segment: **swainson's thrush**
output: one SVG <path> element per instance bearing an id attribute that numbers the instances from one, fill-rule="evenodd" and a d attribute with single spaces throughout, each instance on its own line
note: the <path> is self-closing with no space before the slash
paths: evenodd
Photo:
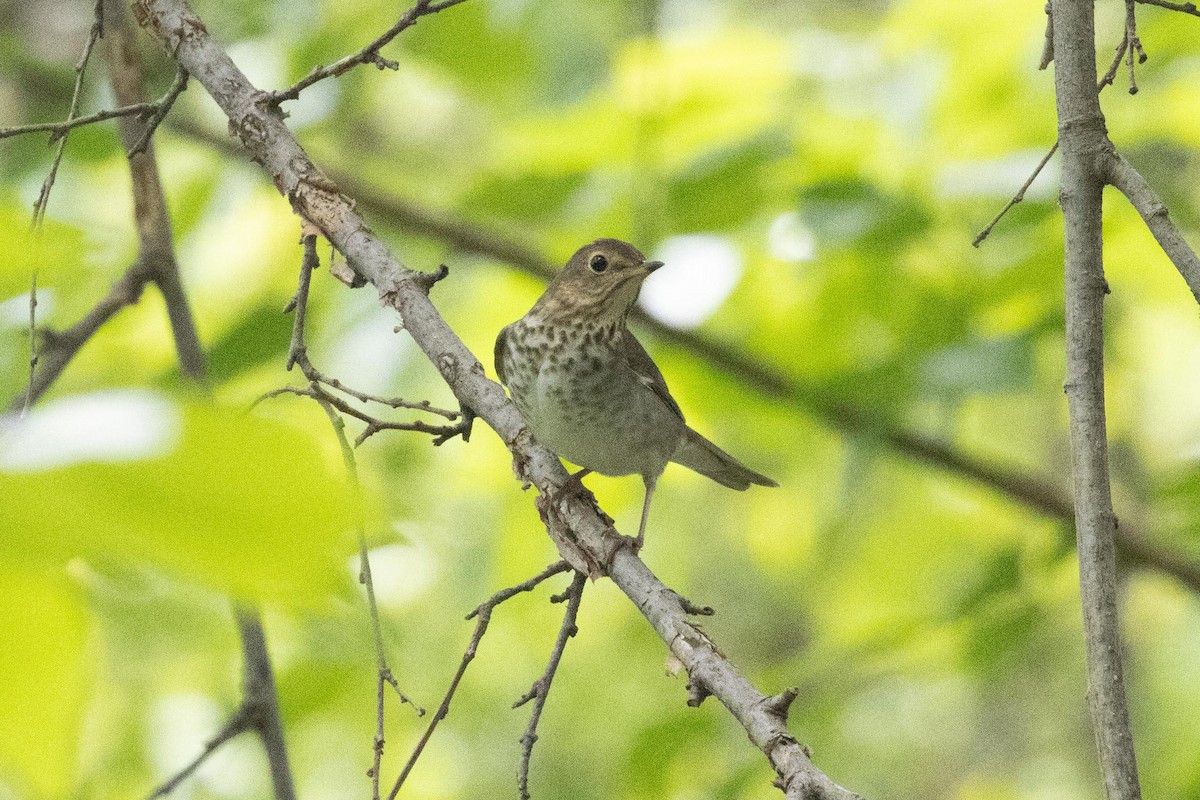
<path id="1" fill-rule="evenodd" d="M 640 474 L 645 484 L 645 496 L 636 543 L 641 546 L 656 482 L 668 462 L 675 461 L 732 489 L 745 490 L 751 485 L 778 486 L 774 480 L 751 470 L 686 425 L 684 417 L 653 360 L 627 328 L 626 321 L 645 278 L 664 264 L 648 260 L 633 246 L 617 239 L 600 239 L 577 250 L 526 316 L 502 329 L 495 344 L 495 368 L 535 438 L 558 455 L 584 468 L 577 477 L 593 471 L 610 476 Z"/>

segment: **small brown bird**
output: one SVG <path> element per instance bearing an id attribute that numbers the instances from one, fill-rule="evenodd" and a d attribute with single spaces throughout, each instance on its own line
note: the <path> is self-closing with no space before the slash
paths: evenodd
<path id="1" fill-rule="evenodd" d="M 577 479 L 593 471 L 610 476 L 641 474 L 646 489 L 636 546 L 641 548 L 655 483 L 669 461 L 677 462 L 730 488 L 744 491 L 752 484 L 777 487 L 776 481 L 749 469 L 688 426 L 658 367 L 625 325 L 645 278 L 664 264 L 647 260 L 638 249 L 620 240 L 604 238 L 578 249 L 526 316 L 504 328 L 498 336 L 494 350 L 496 372 L 537 440 L 560 456 L 582 467 Z"/>

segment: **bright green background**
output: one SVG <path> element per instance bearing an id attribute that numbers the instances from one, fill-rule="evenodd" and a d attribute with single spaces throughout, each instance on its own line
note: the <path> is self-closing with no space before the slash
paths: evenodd
<path id="1" fill-rule="evenodd" d="M 736 247 L 745 262 L 738 286 L 700 331 L 848 403 L 988 460 L 1067 486 L 1069 459 L 1063 395 L 1061 237 L 1052 166 L 979 251 L 969 241 L 1017 188 L 1055 136 L 1051 72 L 1037 72 L 1044 20 L 1040 3 L 923 1 L 854 3 L 679 0 L 652 8 L 602 0 L 472 0 L 408 30 L 388 51 L 399 73 L 363 69 L 310 90 L 288 107 L 293 127 L 318 163 L 372 186 L 511 234 L 557 263 L 596 235 L 627 237 L 650 253 L 673 235 L 710 232 Z M 239 656 L 226 593 L 262 598 L 301 797 L 368 798 L 374 700 L 373 653 L 364 603 L 353 582 L 354 512 L 328 422 L 313 403 L 282 397 L 244 414 L 254 397 L 297 378 L 283 370 L 299 251 L 296 219 L 254 166 L 170 128 L 156 138 L 183 267 L 222 410 L 209 409 L 181 386 L 160 299 L 152 291 L 108 325 L 73 362 L 36 414 L 112 389 L 148 388 L 176 424 L 174 444 L 151 458 L 0 475 L 0 797 L 138 798 L 197 751 L 239 699 Z M 1101 795 L 1087 716 L 1072 531 L 988 489 L 909 459 L 871 438 L 840 435 L 799 404 L 775 401 L 676 348 L 645 337 L 693 425 L 783 485 L 739 495 L 675 467 L 660 482 L 644 557 L 669 584 L 719 612 L 705 627 L 764 691 L 799 686 L 791 727 L 832 777 L 871 798 L 1080 800 Z M 480 424 L 472 441 L 435 449 L 419 434 L 379 434 L 358 450 L 390 655 L 402 687 L 428 708 L 436 708 L 473 626 L 461 617 L 494 590 L 526 578 L 556 556 L 496 437 Z M 683 677 L 664 677 L 664 648 L 629 603 L 604 581 L 590 587 L 540 729 L 531 782 L 536 798 L 777 798 L 765 761 L 720 707 L 686 708 Z M 1130 208 L 1110 191 L 1107 207 L 1109 417 L 1118 515 L 1200 559 L 1200 323 L 1190 294 Z M 134 257 L 127 170 L 110 123 L 72 134 L 41 242 L 25 238 L 29 207 L 50 161 L 41 136 L 1 142 L 0 400 L 24 383 L 29 267 L 40 267 L 45 321 L 63 328 L 89 309 Z M 509 708 L 542 670 L 561 616 L 545 589 L 501 607 L 448 717 L 404 791 L 415 798 L 511 797 L 527 711 Z M 1159 572 L 1135 571 L 1123 583 L 1130 698 L 1146 796 L 1200 799 L 1200 607 L 1194 594 Z M 1130 98 L 1124 73 L 1102 98 L 1113 140 L 1159 191 L 1193 243 L 1200 242 L 1199 19 L 1140 6 L 1140 35 L 1151 56 Z M 278 87 L 370 40 L 400 13 L 397 3 L 198 1 L 204 21 L 260 87 Z M 320 367 L 356 387 L 453 406 L 448 390 L 369 289 L 351 293 L 320 270 L 313 286 L 309 352 Z M 0 1 L 0 124 L 62 117 L 92 4 Z M 497 329 L 526 311 L 542 287 L 509 267 L 397 229 L 382 214 L 367 218 L 410 266 L 453 269 L 433 295 L 445 317 L 486 364 Z M 178 796 L 267 798 L 270 786 L 255 742 L 237 741 Z M 606 509 L 630 530 L 642 498 L 639 480 L 589 479 Z M 389 708 L 386 775 L 392 777 L 424 722 L 401 707 Z M 814 240 L 813 258 L 786 261 L 771 253 L 769 229 L 784 213 Z M 194 82 L 174 114 L 224 139 L 224 120 Z M 1123 2 L 1098 3 L 1101 69 L 1121 33 Z M 84 110 L 112 105 L 99 59 L 89 73 Z M 169 83 L 173 69 L 147 45 L 156 93 Z"/>

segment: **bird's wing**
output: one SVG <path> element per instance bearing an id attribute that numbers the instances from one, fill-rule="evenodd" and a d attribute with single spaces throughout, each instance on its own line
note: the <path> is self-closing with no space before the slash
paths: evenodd
<path id="1" fill-rule="evenodd" d="M 664 378 L 661 372 L 645 349 L 627 329 L 621 338 L 620 348 L 628 365 L 634 372 L 642 383 L 651 388 L 680 419 L 684 421 L 684 416 L 678 404 L 671 395 Z"/>
<path id="2" fill-rule="evenodd" d="M 509 330 L 509 326 L 505 326 L 500 332 L 496 340 L 494 348 L 494 365 L 497 376 L 502 384 L 507 385 L 506 371 L 504 365 L 505 355 L 507 350 L 506 341 Z"/>

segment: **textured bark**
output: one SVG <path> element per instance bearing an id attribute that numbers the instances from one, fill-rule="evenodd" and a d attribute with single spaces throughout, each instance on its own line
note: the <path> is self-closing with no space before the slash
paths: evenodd
<path id="1" fill-rule="evenodd" d="M 227 115 L 231 131 L 241 139 L 251 158 L 262 165 L 299 215 L 313 223 L 345 256 L 350 265 L 377 288 L 382 301 L 400 311 L 405 327 L 460 400 L 495 430 L 512 452 L 517 476 L 535 485 L 541 494 L 539 505 L 551 534 L 573 563 L 583 562 L 592 574 L 607 574 L 638 607 L 704 692 L 717 697 L 744 726 L 752 741 L 768 756 L 788 799 L 857 798 L 816 768 L 786 727 L 786 705 L 792 694 L 771 698 L 756 690 L 699 628 L 690 622 L 681 599 L 651 572 L 585 498 L 558 491 L 569 477 L 556 456 L 535 443 L 500 386 L 485 377 L 483 366 L 445 323 L 427 297 L 433 277 L 406 269 L 370 230 L 333 183 L 318 171 L 290 132 L 267 94 L 254 87 L 207 31 L 204 24 L 184 0 L 137 0 L 133 7 L 140 23 L 200 82 Z"/>
<path id="2" fill-rule="evenodd" d="M 1067 375 L 1065 388 L 1069 407 L 1075 491 L 1076 526 L 1087 659 L 1088 699 L 1108 800 L 1136 800 L 1140 791 L 1124 685 L 1118 612 L 1115 548 L 1117 522 L 1111 500 L 1104 398 L 1104 299 L 1109 290 L 1103 272 L 1102 241 L 1102 203 L 1106 162 L 1114 153 L 1099 105 L 1094 40 L 1094 14 L 1092 0 L 1056 0 L 1053 4 L 1056 96 L 1062 157 L 1061 199 L 1065 228 Z"/>

